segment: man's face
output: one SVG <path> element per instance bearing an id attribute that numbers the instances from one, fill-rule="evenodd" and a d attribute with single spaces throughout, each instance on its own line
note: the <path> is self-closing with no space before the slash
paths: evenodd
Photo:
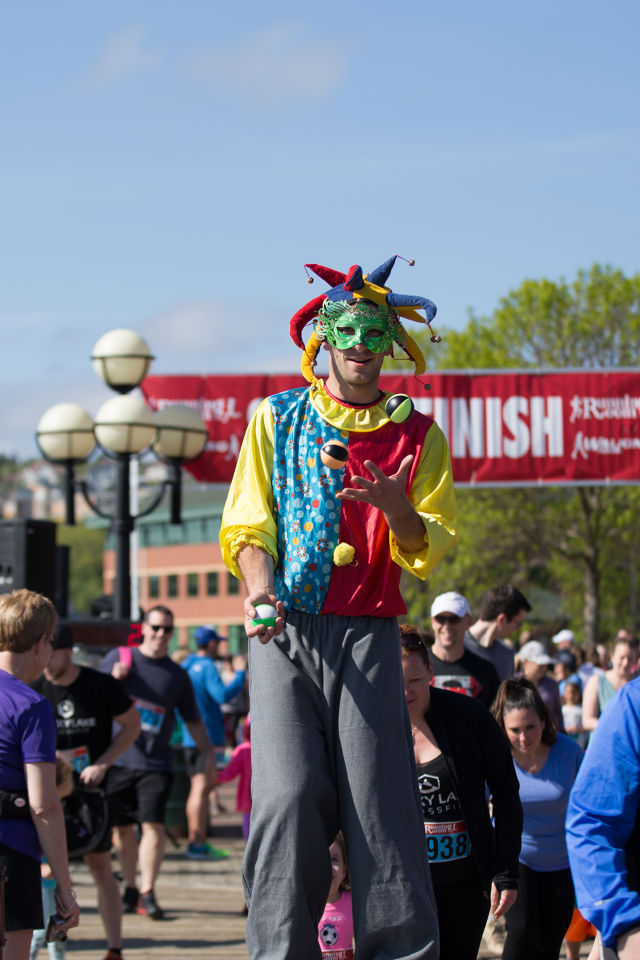
<path id="1" fill-rule="evenodd" d="M 65 675 L 71 666 L 73 653 L 72 648 L 65 648 L 61 649 L 56 649 L 52 650 L 51 655 L 44 670 L 45 679 L 53 683 Z"/>
<path id="2" fill-rule="evenodd" d="M 31 649 L 33 654 L 27 673 L 23 678 L 27 683 L 33 683 L 41 676 L 50 658 L 52 651 L 52 635 L 43 635 Z"/>
<path id="3" fill-rule="evenodd" d="M 522 664 L 522 670 L 524 677 L 535 685 L 544 677 L 549 666 L 545 664 L 537 664 L 532 661 L 524 661 Z"/>
<path id="4" fill-rule="evenodd" d="M 166 655 L 168 646 L 173 633 L 173 617 L 158 611 L 152 611 L 142 626 L 142 641 L 140 648 L 144 655 L 154 658 L 161 658 Z"/>
<path id="5" fill-rule="evenodd" d="M 507 614 L 499 614 L 497 618 L 497 633 L 499 638 L 507 637 L 515 632 L 520 630 L 526 617 L 526 610 L 522 609 L 516 613 L 512 619 L 508 619 Z"/>
<path id="6" fill-rule="evenodd" d="M 214 639 L 209 641 L 205 649 L 206 649 L 207 654 L 211 659 L 216 660 L 218 657 L 219 641 Z"/>
<path id="7" fill-rule="evenodd" d="M 325 344 L 325 348 L 329 351 L 331 372 L 343 394 L 347 394 L 344 398 L 349 400 L 348 391 L 377 387 L 378 382 L 385 354 L 373 352 L 363 344 L 359 344 L 344 350 Z"/>
<path id="8" fill-rule="evenodd" d="M 443 611 L 432 617 L 432 623 L 435 639 L 435 644 L 444 650 L 463 653 L 464 647 L 464 635 L 471 621 L 470 615 L 460 616 L 449 611 Z"/>

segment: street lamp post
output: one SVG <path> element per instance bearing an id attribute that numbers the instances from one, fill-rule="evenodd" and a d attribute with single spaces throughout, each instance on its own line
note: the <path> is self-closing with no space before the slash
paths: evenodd
<path id="1" fill-rule="evenodd" d="M 47 459 L 65 466 L 66 523 L 75 524 L 74 493 L 78 489 L 95 514 L 111 521 L 115 542 L 116 564 L 114 598 L 114 618 L 124 620 L 131 619 L 130 537 L 137 519 L 150 513 L 157 507 L 167 488 L 171 489 L 171 523 L 181 523 L 181 465 L 188 460 L 195 459 L 203 450 L 208 434 L 207 428 L 195 410 L 183 405 L 172 405 L 154 415 L 141 398 L 129 395 L 145 377 L 153 358 L 147 343 L 135 331 L 113 330 L 101 337 L 93 350 L 92 361 L 97 374 L 119 395 L 106 401 L 96 415 L 95 422 L 78 404 L 62 403 L 48 409 L 39 421 L 36 437 L 39 448 Z M 164 481 L 150 504 L 135 515 L 130 512 L 130 460 L 150 448 L 168 467 L 168 479 Z M 110 515 L 95 501 L 85 481 L 74 479 L 75 466 L 90 456 L 96 445 L 116 464 L 116 493 L 114 513 Z"/>

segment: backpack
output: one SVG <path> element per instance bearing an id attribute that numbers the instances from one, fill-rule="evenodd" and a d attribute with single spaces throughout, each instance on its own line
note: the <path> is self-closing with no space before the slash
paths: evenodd
<path id="1" fill-rule="evenodd" d="M 105 792 L 99 788 L 88 788 L 77 782 L 74 792 L 62 800 L 67 840 L 68 859 L 78 859 L 91 852 L 104 840 L 109 826 L 108 806 Z"/>

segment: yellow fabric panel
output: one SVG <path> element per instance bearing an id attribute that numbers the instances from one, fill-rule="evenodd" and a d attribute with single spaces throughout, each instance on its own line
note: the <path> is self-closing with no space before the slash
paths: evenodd
<path id="1" fill-rule="evenodd" d="M 425 372 L 426 368 L 426 364 L 425 359 L 420 349 L 415 341 L 403 328 L 405 335 L 405 345 L 404 349 L 415 365 L 415 369 L 414 372 L 416 376 Z"/>
<path id="2" fill-rule="evenodd" d="M 426 324 L 426 318 L 421 315 L 415 307 L 400 307 L 396 309 L 396 313 L 403 318 L 409 319 L 422 324 Z"/>
<path id="3" fill-rule="evenodd" d="M 360 290 L 354 291 L 352 293 L 353 298 L 364 298 L 370 300 L 380 306 L 385 306 L 390 309 L 387 303 L 386 296 L 390 292 L 390 288 L 380 286 L 370 283 L 365 279 L 364 287 Z"/>
<path id="4" fill-rule="evenodd" d="M 308 382 L 313 383 L 317 380 L 313 371 L 313 365 L 321 346 L 322 342 L 314 330 L 305 347 L 301 361 L 301 371 L 303 375 Z"/>
<path id="5" fill-rule="evenodd" d="M 236 559 L 241 546 L 247 544 L 262 547 L 277 561 L 277 531 L 273 516 L 273 503 L 271 484 L 273 456 L 274 428 L 269 400 L 265 398 L 256 410 L 247 428 L 240 451 L 238 461 L 223 513 L 220 535 L 220 542 L 223 560 L 230 571 L 238 578 L 243 579 Z M 247 518 L 251 518 L 251 527 L 246 524 Z"/>
<path id="6" fill-rule="evenodd" d="M 422 580 L 426 579 L 442 558 L 459 539 L 457 507 L 453 485 L 450 453 L 445 437 L 438 425 L 434 423 L 426 435 L 416 476 L 410 492 L 411 503 L 420 515 L 425 525 L 425 547 L 417 553 L 408 553 L 402 550 L 390 532 L 391 559 L 408 572 Z"/>

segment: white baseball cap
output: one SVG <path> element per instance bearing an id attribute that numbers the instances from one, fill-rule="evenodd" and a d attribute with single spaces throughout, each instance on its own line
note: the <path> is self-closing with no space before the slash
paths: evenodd
<path id="1" fill-rule="evenodd" d="M 525 661 L 532 662 L 539 665 L 550 665 L 556 663 L 556 660 L 549 656 L 544 646 L 540 641 L 533 640 L 524 644 L 520 650 L 518 655 L 521 661 Z"/>
<path id="2" fill-rule="evenodd" d="M 552 637 L 552 642 L 557 645 L 564 642 L 568 642 L 573 644 L 575 640 L 574 634 L 571 630 L 567 629 L 562 629 Z"/>
<path id="3" fill-rule="evenodd" d="M 445 612 L 454 614 L 460 617 L 463 617 L 471 612 L 467 601 L 465 597 L 458 593 L 451 591 L 438 595 L 434 600 L 431 607 L 431 618 L 439 614 Z"/>

